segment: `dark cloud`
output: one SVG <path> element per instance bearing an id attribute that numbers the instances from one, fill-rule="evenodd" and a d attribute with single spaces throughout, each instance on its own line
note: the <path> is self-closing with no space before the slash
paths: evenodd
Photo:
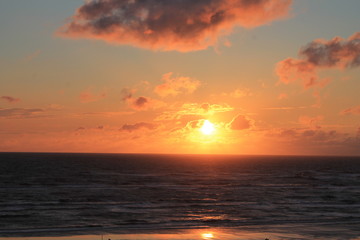
<path id="1" fill-rule="evenodd" d="M 348 135 L 344 133 L 340 133 L 334 130 L 307 129 L 297 129 L 293 128 L 295 129 L 282 129 L 277 133 L 273 134 L 269 134 L 269 136 L 280 138 L 286 140 L 293 142 L 298 142 L 299 146 L 303 146 L 307 144 L 304 143 L 317 143 L 317 144 L 321 143 L 325 143 L 329 144 L 332 143 L 345 141 L 348 137 Z"/>
<path id="2" fill-rule="evenodd" d="M 127 100 L 127 101 L 132 108 L 136 110 L 146 110 L 154 108 L 157 108 L 158 101 L 147 97 L 141 96 L 136 98 L 131 98 Z"/>
<path id="3" fill-rule="evenodd" d="M 133 89 L 125 88 L 121 90 L 122 99 L 123 101 L 127 101 L 127 100 L 132 98 L 134 93 L 135 93 L 135 90 Z"/>
<path id="4" fill-rule="evenodd" d="M 352 133 L 341 132 L 333 130 L 309 129 L 298 129 L 294 128 L 292 129 L 278 129 L 278 131 L 267 134 L 267 137 L 270 137 L 269 141 L 275 144 L 277 143 L 283 150 L 287 151 L 300 152 L 301 154 L 310 155 L 316 154 L 317 155 L 321 154 L 326 155 L 360 155 L 360 136 L 360 131 Z"/>
<path id="5" fill-rule="evenodd" d="M 126 44 L 139 47 L 167 51 L 171 50 L 184 51 L 200 50 L 216 44 L 220 36 L 229 34 L 235 26 L 250 27 L 256 27 L 287 16 L 289 11 L 292 0 L 93 0 L 87 2 L 78 9 L 68 24 L 60 30 L 60 35 L 72 38 L 83 38 L 98 39 L 117 44 Z"/>
<path id="6" fill-rule="evenodd" d="M 133 94 L 135 92 L 134 90 L 124 89 L 122 91 L 122 100 L 128 104 L 131 108 L 136 110 L 141 111 L 145 110 L 158 108 L 162 106 L 163 104 L 164 103 L 158 100 L 143 96 L 138 97 L 134 97 Z"/>
<path id="7" fill-rule="evenodd" d="M 358 32 L 346 39 L 336 37 L 328 41 L 324 40 L 315 40 L 300 50 L 299 55 L 300 59 L 288 58 L 278 63 L 276 70 L 277 74 L 282 82 L 289 83 L 300 79 L 305 87 L 321 86 L 327 84 L 328 80 L 324 79 L 320 81 L 317 71 L 323 69 L 344 69 L 358 67 L 360 64 L 360 32 Z"/>
<path id="8" fill-rule="evenodd" d="M 146 106 L 149 102 L 149 100 L 145 97 L 139 97 L 135 99 L 133 103 L 135 107 L 142 109 L 140 108 L 145 108 Z"/>
<path id="9" fill-rule="evenodd" d="M 151 123 L 141 122 L 133 124 L 125 124 L 119 129 L 122 131 L 126 131 L 131 132 L 136 131 L 140 129 L 147 129 L 152 130 L 156 128 L 156 125 Z"/>
<path id="10" fill-rule="evenodd" d="M 1 117 L 8 118 L 26 118 L 37 117 L 38 115 L 39 114 L 44 112 L 44 110 L 42 109 L 35 109 L 37 108 L 31 109 L 19 108 L 15 108 L 1 109 L 0 107 L 0 119 Z"/>
<path id="11" fill-rule="evenodd" d="M 20 99 L 19 98 L 15 98 L 10 96 L 1 96 L 0 99 L 1 99 L 8 102 L 9 103 L 15 103 L 20 101 Z"/>

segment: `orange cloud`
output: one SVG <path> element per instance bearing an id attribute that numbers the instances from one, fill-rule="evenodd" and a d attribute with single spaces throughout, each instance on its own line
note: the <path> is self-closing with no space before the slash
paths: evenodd
<path id="1" fill-rule="evenodd" d="M 195 91 L 200 85 L 200 81 L 187 77 L 172 77 L 173 74 L 174 73 L 170 72 L 163 75 L 162 80 L 164 83 L 155 87 L 155 93 L 156 93 L 162 97 L 165 97 L 169 95 L 175 96 L 181 93 L 191 93 Z"/>
<path id="2" fill-rule="evenodd" d="M 16 103 L 20 101 L 20 100 L 19 98 L 15 98 L 10 96 L 1 96 L 0 99 L 1 99 L 9 103 Z"/>
<path id="3" fill-rule="evenodd" d="M 228 124 L 228 128 L 232 129 L 233 130 L 243 130 L 251 128 L 252 124 L 252 120 L 251 120 L 247 117 L 242 115 L 238 115 Z"/>
<path id="4" fill-rule="evenodd" d="M 288 98 L 288 94 L 284 93 L 282 93 L 278 95 L 278 99 L 281 100 L 287 99 Z"/>
<path id="5" fill-rule="evenodd" d="M 360 115 L 360 104 L 359 106 L 351 107 L 346 109 L 340 112 L 342 113 L 339 114 L 346 115 Z"/>
<path id="6" fill-rule="evenodd" d="M 112 43 L 130 45 L 143 48 L 166 51 L 176 50 L 182 52 L 200 50 L 216 45 L 219 37 L 230 33 L 235 26 L 240 26 L 249 28 L 267 24 L 275 20 L 287 17 L 292 0 L 258 0 L 254 1 L 244 0 L 204 0 L 200 1 L 188 0 L 177 1 L 161 0 L 150 0 L 146 1 L 136 0 L 123 1 L 113 0 L 88 1 L 77 10 L 71 21 L 60 30 L 59 35 L 71 38 L 84 38 L 97 39 Z"/>
<path id="7" fill-rule="evenodd" d="M 329 81 L 329 79 L 319 79 L 318 75 L 318 71 L 322 69 L 343 69 L 357 67 L 360 65 L 360 32 L 358 32 L 346 39 L 340 37 L 336 37 L 328 41 L 324 40 L 317 40 L 313 41 L 299 51 L 300 59 L 288 58 L 278 63 L 276 67 L 276 72 L 279 77 L 280 81 L 287 84 L 294 81 L 301 80 L 304 87 L 307 88 L 317 86 L 325 86 Z"/>

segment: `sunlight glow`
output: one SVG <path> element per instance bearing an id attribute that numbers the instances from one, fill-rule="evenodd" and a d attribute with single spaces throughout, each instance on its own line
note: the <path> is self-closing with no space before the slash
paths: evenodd
<path id="1" fill-rule="evenodd" d="M 206 120 L 205 120 L 203 125 L 200 129 L 200 130 L 203 134 L 208 135 L 212 134 L 215 130 L 214 123 L 213 125 L 210 121 Z"/>

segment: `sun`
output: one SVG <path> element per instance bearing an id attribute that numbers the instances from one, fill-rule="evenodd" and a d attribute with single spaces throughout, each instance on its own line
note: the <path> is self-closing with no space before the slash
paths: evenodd
<path id="1" fill-rule="evenodd" d="M 210 135 L 214 133 L 215 129 L 214 124 L 209 121 L 210 120 L 205 120 L 204 123 L 200 129 L 201 132 L 205 135 Z"/>
<path id="2" fill-rule="evenodd" d="M 202 236 L 203 239 L 206 240 L 213 239 L 214 237 L 215 236 L 211 233 L 203 233 Z"/>

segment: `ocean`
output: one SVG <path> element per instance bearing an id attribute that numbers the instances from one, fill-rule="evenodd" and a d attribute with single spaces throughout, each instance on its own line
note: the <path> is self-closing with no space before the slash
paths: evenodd
<path id="1" fill-rule="evenodd" d="M 360 157 L 262 156 L 192 155 L 111 154 L 35 153 L 0 153 L 0 237 L 73 236 L 71 235 L 150 233 L 156 231 L 174 231 L 188 229 L 227 229 L 231 231 L 243 230 L 285 232 L 302 236 L 293 239 L 360 239 Z"/>

